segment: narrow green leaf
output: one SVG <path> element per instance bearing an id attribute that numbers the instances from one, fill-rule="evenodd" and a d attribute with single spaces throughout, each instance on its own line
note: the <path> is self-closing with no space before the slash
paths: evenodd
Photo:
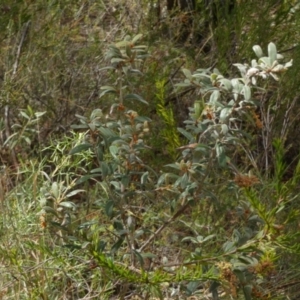
<path id="1" fill-rule="evenodd" d="M 292 66 L 293 64 L 293 59 L 292 59 L 284 65 L 284 69 L 285 67 L 286 69 Z"/>
<path id="2" fill-rule="evenodd" d="M 132 43 L 134 44 L 139 40 L 142 38 L 143 34 L 138 34 L 132 39 Z"/>
<path id="3" fill-rule="evenodd" d="M 245 298 L 245 300 L 252 300 L 252 285 L 246 285 L 244 286 L 243 287 L 243 291 Z"/>
<path id="4" fill-rule="evenodd" d="M 221 130 L 222 134 L 227 135 L 227 134 L 229 130 L 228 126 L 226 124 L 222 124 L 221 126 Z"/>
<path id="5" fill-rule="evenodd" d="M 243 94 L 246 101 L 250 101 L 251 99 L 251 90 L 249 86 L 245 85 L 243 88 L 242 93 Z"/>
<path id="6" fill-rule="evenodd" d="M 116 42 L 116 46 L 121 48 L 122 47 L 126 47 L 131 45 L 132 43 L 131 42 L 127 40 L 122 40 L 124 41 L 121 41 L 117 43 Z"/>
<path id="7" fill-rule="evenodd" d="M 60 202 L 59 205 L 60 206 L 68 208 L 76 208 L 76 206 L 73 202 L 67 201 L 62 201 L 64 202 Z"/>
<path id="8" fill-rule="evenodd" d="M 218 158 L 223 152 L 224 154 L 224 148 L 221 144 L 217 143 L 215 147 L 216 151 L 216 154 Z"/>
<path id="9" fill-rule="evenodd" d="M 99 127 L 99 130 L 102 136 L 104 136 L 105 138 L 114 137 L 118 137 L 116 138 L 121 139 L 114 131 L 108 128 L 101 127 L 100 129 Z"/>
<path id="10" fill-rule="evenodd" d="M 215 237 L 215 234 L 210 235 L 206 236 L 203 240 L 203 242 L 207 241 Z"/>
<path id="11" fill-rule="evenodd" d="M 27 119 L 28 120 L 30 120 L 30 118 L 24 111 L 20 111 L 20 115 Z"/>
<path id="12" fill-rule="evenodd" d="M 230 115 L 232 111 L 232 108 L 230 107 L 226 107 L 222 109 L 220 113 L 220 121 L 222 121 L 222 122 L 226 120 Z"/>
<path id="13" fill-rule="evenodd" d="M 203 236 L 200 235 L 196 237 L 196 241 L 199 243 L 202 243 L 204 240 Z"/>
<path id="14" fill-rule="evenodd" d="M 107 67 L 100 68 L 99 71 L 106 70 L 115 70 L 115 67 L 111 66 L 107 66 Z"/>
<path id="15" fill-rule="evenodd" d="M 100 167 L 103 178 L 106 178 L 108 176 L 110 172 L 109 173 L 109 168 L 107 163 L 103 161 L 102 163 L 101 161 L 101 165 Z"/>
<path id="16" fill-rule="evenodd" d="M 119 148 L 117 146 L 113 145 L 112 144 L 109 148 L 110 152 L 113 157 L 113 158 L 117 159 L 118 158 L 118 154 Z"/>
<path id="17" fill-rule="evenodd" d="M 127 45 L 125 49 L 126 49 L 126 54 L 128 57 L 132 57 L 132 54 L 131 45 Z M 123 67 L 124 74 L 125 74 L 127 75 L 129 67 L 128 66 L 124 66 L 126 67 Z"/>
<path id="18" fill-rule="evenodd" d="M 112 186 L 113 186 L 119 191 L 121 188 L 120 182 L 116 181 L 112 181 L 110 182 Z"/>
<path id="19" fill-rule="evenodd" d="M 81 189 L 76 189 L 78 190 L 74 190 L 67 194 L 66 197 L 69 198 L 67 197 L 72 197 L 73 196 L 83 192 L 87 192 L 85 190 Z"/>
<path id="20" fill-rule="evenodd" d="M 86 124 L 82 124 L 78 125 L 74 124 L 70 126 L 72 127 L 70 128 L 75 129 L 87 129 L 90 127 Z"/>
<path id="21" fill-rule="evenodd" d="M 191 85 L 191 83 L 189 82 L 183 82 L 185 83 L 180 83 L 176 84 L 176 87 L 181 88 L 186 87 L 190 87 Z"/>
<path id="22" fill-rule="evenodd" d="M 182 128 L 177 127 L 179 128 L 176 129 L 190 141 L 193 139 L 193 135 L 189 133 L 189 132 Z"/>
<path id="23" fill-rule="evenodd" d="M 114 63 L 124 62 L 126 60 L 124 58 L 114 57 L 116 58 L 112 58 L 111 61 L 112 65 Z"/>
<path id="24" fill-rule="evenodd" d="M 139 263 L 143 268 L 144 265 L 144 259 L 140 252 L 139 252 L 135 250 L 133 252 L 137 258 L 137 259 Z"/>
<path id="25" fill-rule="evenodd" d="M 112 200 L 108 200 L 110 201 L 107 201 L 105 205 L 104 210 L 107 216 L 110 218 L 112 217 L 113 213 L 114 202 Z"/>
<path id="26" fill-rule="evenodd" d="M 152 253 L 147 252 L 145 253 L 139 253 L 141 254 L 143 258 L 155 258 L 158 256 Z"/>
<path id="27" fill-rule="evenodd" d="M 197 239 L 193 237 L 187 236 L 188 237 L 184 237 L 181 241 L 182 242 L 190 241 L 194 243 L 198 243 L 199 241 L 197 236 Z"/>
<path id="28" fill-rule="evenodd" d="M 116 88 L 112 86 L 101 86 L 100 89 L 103 90 L 112 90 L 116 91 Z"/>
<path id="29" fill-rule="evenodd" d="M 277 81 L 279 81 L 279 77 L 277 76 L 278 75 L 272 72 L 269 74 Z"/>
<path id="30" fill-rule="evenodd" d="M 124 187 L 128 187 L 128 186 L 130 182 L 130 176 L 128 175 L 123 175 L 121 178 L 121 182 Z"/>
<path id="31" fill-rule="evenodd" d="M 272 63 L 271 64 L 271 59 L 268 57 L 261 57 L 258 62 L 261 63 L 265 64 L 267 67 L 271 67 Z"/>
<path id="32" fill-rule="evenodd" d="M 102 147 L 97 147 L 96 151 L 95 155 L 96 154 L 98 161 L 103 161 L 104 159 L 104 154 L 101 148 Z"/>
<path id="33" fill-rule="evenodd" d="M 124 241 L 124 237 L 120 237 L 118 241 L 112 246 L 111 250 L 111 254 L 113 254 L 118 251 L 121 246 L 122 245 Z"/>
<path id="34" fill-rule="evenodd" d="M 78 228 L 79 229 L 88 228 L 92 225 L 94 225 L 98 223 L 98 220 L 90 220 L 92 221 L 85 222 L 79 225 Z"/>
<path id="35" fill-rule="evenodd" d="M 169 167 L 174 169 L 179 170 L 180 170 L 180 166 L 177 164 L 168 164 L 164 166 Z"/>
<path id="36" fill-rule="evenodd" d="M 52 214 L 58 217 L 59 217 L 56 211 L 56 209 L 55 211 L 52 207 L 46 206 L 44 206 L 43 209 L 44 211 Z"/>
<path id="37" fill-rule="evenodd" d="M 93 174 L 96 173 L 100 173 L 102 171 L 101 167 L 93 169 L 89 172 Z"/>
<path id="38" fill-rule="evenodd" d="M 101 89 L 103 89 L 103 91 L 104 92 L 100 93 L 100 97 L 101 97 L 108 93 L 112 93 L 116 94 L 117 92 L 117 90 L 116 89 L 112 87 L 108 87 L 106 88 L 102 87 Z"/>
<path id="39" fill-rule="evenodd" d="M 79 153 L 83 151 L 85 151 L 92 148 L 92 144 L 88 143 L 85 143 L 78 145 L 73 148 L 69 153 L 69 155 L 73 155 Z"/>
<path id="40" fill-rule="evenodd" d="M 235 244 L 233 242 L 229 241 L 228 241 L 224 243 L 223 247 L 222 247 L 225 253 L 226 253 L 236 250 Z"/>
<path id="41" fill-rule="evenodd" d="M 141 184 L 144 185 L 146 184 L 148 179 L 149 173 L 148 171 L 144 173 L 143 174 L 141 177 Z"/>
<path id="42" fill-rule="evenodd" d="M 32 144 L 31 143 L 31 142 L 30 138 L 29 138 L 25 136 L 23 136 L 23 138 L 28 145 Z"/>
<path id="43" fill-rule="evenodd" d="M 33 114 L 37 117 L 35 118 L 39 118 L 48 112 L 37 112 Z"/>
<path id="44" fill-rule="evenodd" d="M 237 63 L 232 65 L 234 65 L 234 66 L 238 68 L 242 76 L 244 77 L 247 71 L 247 67 L 246 66 L 242 64 Z M 231 81 L 236 80 L 238 79 L 234 79 Z"/>
<path id="45" fill-rule="evenodd" d="M 186 287 L 188 295 L 188 296 L 192 296 L 199 288 L 200 287 L 201 281 L 190 281 L 187 285 Z"/>
<path id="46" fill-rule="evenodd" d="M 53 182 L 51 188 L 51 193 L 55 198 L 56 200 L 59 196 L 59 186 L 57 182 Z"/>
<path id="47" fill-rule="evenodd" d="M 210 286 L 209 289 L 209 290 L 212 294 L 212 296 L 213 300 L 217 300 L 221 299 L 219 297 L 218 288 L 220 284 L 220 283 L 216 281 L 212 281 Z"/>
<path id="48" fill-rule="evenodd" d="M 102 174 L 87 174 L 89 175 L 85 175 L 81 177 L 81 178 L 76 181 L 76 185 L 83 183 L 87 181 L 92 178 L 101 177 L 102 177 Z"/>
<path id="49" fill-rule="evenodd" d="M 189 182 L 188 175 L 186 172 L 179 180 L 180 180 L 180 187 L 183 189 L 185 189 L 187 186 Z"/>
<path id="50" fill-rule="evenodd" d="M 19 134 L 15 133 L 13 134 L 12 134 L 8 137 L 4 143 L 3 147 L 4 146 L 6 145 L 9 144 L 10 140 L 11 140 L 16 136 Z"/>
<path id="51" fill-rule="evenodd" d="M 276 214 L 277 214 L 285 208 L 285 205 L 280 205 L 276 210 Z"/>
<path id="52" fill-rule="evenodd" d="M 148 105 L 148 102 L 145 100 L 140 96 L 136 94 L 129 94 L 125 96 L 124 99 L 125 100 L 137 100 L 147 105 Z"/>
<path id="53" fill-rule="evenodd" d="M 220 83 L 222 88 L 223 88 L 228 91 L 231 91 L 232 90 L 232 86 L 231 81 L 225 78 L 217 81 L 221 82 Z"/>
<path id="54" fill-rule="evenodd" d="M 98 119 L 102 117 L 103 117 L 103 111 L 100 109 L 94 109 L 91 114 L 90 118 L 91 120 Z"/>

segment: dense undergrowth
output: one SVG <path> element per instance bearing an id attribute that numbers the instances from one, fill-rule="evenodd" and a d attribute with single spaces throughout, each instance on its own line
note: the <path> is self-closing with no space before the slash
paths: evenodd
<path id="1" fill-rule="evenodd" d="M 0 299 L 298 299 L 300 282 L 299 250 L 299 178 L 300 174 L 298 130 L 299 100 L 299 81 L 298 70 L 300 51 L 297 44 L 300 21 L 297 1 L 238 1 L 210 6 L 208 1 L 196 1 L 195 11 L 166 10 L 164 1 L 121 1 L 117 2 L 93 1 L 7 1 L 0 4 L 3 16 L 0 20 L 1 141 L 0 156 Z"/>

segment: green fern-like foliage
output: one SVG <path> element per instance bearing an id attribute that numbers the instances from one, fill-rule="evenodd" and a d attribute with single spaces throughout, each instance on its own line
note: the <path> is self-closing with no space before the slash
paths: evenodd
<path id="1" fill-rule="evenodd" d="M 167 143 L 166 149 L 172 158 L 176 159 L 179 153 L 175 151 L 180 145 L 180 138 L 177 130 L 176 121 L 174 115 L 173 109 L 171 105 L 166 106 L 165 97 L 165 81 L 164 79 L 156 81 L 156 109 L 157 113 L 164 123 L 164 127 L 160 134 Z"/>

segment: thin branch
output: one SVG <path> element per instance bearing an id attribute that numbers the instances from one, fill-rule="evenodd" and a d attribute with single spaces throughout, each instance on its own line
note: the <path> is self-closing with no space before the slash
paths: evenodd
<path id="1" fill-rule="evenodd" d="M 19 45 L 18 46 L 16 55 L 16 59 L 15 62 L 13 66 L 13 71 L 12 75 L 14 76 L 16 74 L 18 67 L 19 60 L 21 52 L 22 47 L 30 25 L 31 21 L 28 21 L 25 25 L 23 30 Z"/>
<path id="2" fill-rule="evenodd" d="M 28 21 L 25 25 L 23 30 L 19 44 L 17 48 L 16 58 L 14 63 L 13 66 L 12 78 L 14 78 L 17 72 L 22 47 L 30 25 L 31 21 Z M 10 108 L 9 104 L 6 104 L 4 108 L 4 120 L 6 139 L 8 139 L 11 135 L 10 116 Z M 11 155 L 13 162 L 14 166 L 17 167 L 17 160 L 15 150 L 13 147 L 11 150 Z"/>
<path id="3" fill-rule="evenodd" d="M 291 47 L 283 50 L 278 50 L 278 53 L 283 53 L 294 50 L 296 48 L 300 45 L 299 44 L 295 44 Z"/>
<path id="4" fill-rule="evenodd" d="M 150 237 L 138 250 L 140 252 L 142 252 L 163 230 L 179 216 L 190 206 L 190 203 L 188 202 L 184 205 L 171 217 L 154 232 Z"/>
<path id="5" fill-rule="evenodd" d="M 183 61 L 177 68 L 169 78 L 164 84 L 164 87 L 172 80 L 179 71 L 181 68 L 185 63 L 185 61 Z"/>

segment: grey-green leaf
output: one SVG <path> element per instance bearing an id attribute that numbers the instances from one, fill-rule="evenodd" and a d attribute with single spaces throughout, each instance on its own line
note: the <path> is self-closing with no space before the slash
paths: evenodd
<path id="1" fill-rule="evenodd" d="M 273 43 L 269 43 L 268 48 L 268 55 L 270 59 L 270 63 L 272 66 L 273 62 L 277 59 L 277 52 L 276 45 Z"/>
<path id="2" fill-rule="evenodd" d="M 260 46 L 259 45 L 255 45 L 254 47 L 253 45 L 253 50 L 258 58 L 261 58 L 263 56 L 263 52 Z"/>
<path id="3" fill-rule="evenodd" d="M 246 101 L 249 101 L 251 98 L 251 90 L 249 86 L 245 85 L 243 88 L 242 93 L 243 94 Z"/>
<path id="4" fill-rule="evenodd" d="M 226 120 L 229 115 L 230 117 L 230 114 L 232 110 L 232 108 L 230 107 L 226 107 L 222 109 L 220 115 L 220 121 L 222 121 L 222 122 Z"/>
<path id="5" fill-rule="evenodd" d="M 192 80 L 192 76 L 191 71 L 185 68 L 183 68 L 182 71 L 186 77 L 187 79 Z"/>
<path id="6" fill-rule="evenodd" d="M 220 96 L 220 92 L 218 91 L 214 91 L 210 96 L 209 103 L 213 104 L 217 104 L 215 103 L 219 100 Z"/>

